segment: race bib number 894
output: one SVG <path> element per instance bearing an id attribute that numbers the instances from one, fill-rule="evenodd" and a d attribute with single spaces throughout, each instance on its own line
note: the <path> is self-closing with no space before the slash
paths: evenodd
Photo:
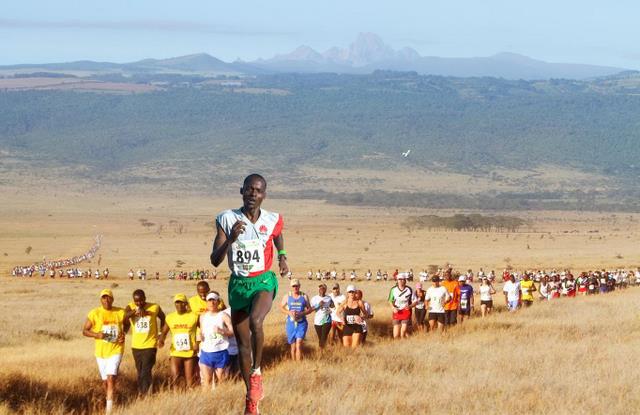
<path id="1" fill-rule="evenodd" d="M 264 270 L 264 259 L 263 255 L 264 249 L 260 240 L 254 238 L 253 240 L 237 241 L 232 245 L 232 254 L 234 269 L 236 271 L 252 272 Z"/>

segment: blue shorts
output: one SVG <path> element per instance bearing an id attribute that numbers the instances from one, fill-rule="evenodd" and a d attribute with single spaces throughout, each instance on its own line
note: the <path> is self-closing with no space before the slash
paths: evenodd
<path id="1" fill-rule="evenodd" d="M 200 352 L 199 363 L 204 365 L 215 369 L 219 369 L 224 368 L 229 365 L 230 361 L 228 350 L 224 350 L 216 352 L 206 352 L 202 351 Z"/>
<path id="2" fill-rule="evenodd" d="M 517 310 L 518 306 L 519 300 L 514 300 L 512 301 L 508 301 L 508 302 L 507 306 L 508 310 L 513 311 Z"/>
<path id="3" fill-rule="evenodd" d="M 288 344 L 292 344 L 296 342 L 296 340 L 305 338 L 308 327 L 308 322 L 305 320 L 301 322 L 295 323 L 287 319 L 286 322 L 286 332 L 287 336 Z"/>

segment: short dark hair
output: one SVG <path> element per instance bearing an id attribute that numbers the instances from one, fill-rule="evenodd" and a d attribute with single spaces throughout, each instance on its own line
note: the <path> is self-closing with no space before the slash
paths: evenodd
<path id="1" fill-rule="evenodd" d="M 267 187 L 267 183 L 266 180 L 262 175 L 255 173 L 249 175 L 244 179 L 243 184 L 243 188 L 245 187 L 251 182 L 255 180 L 258 180 L 262 182 L 264 186 L 265 191 Z"/>
<path id="2" fill-rule="evenodd" d="M 204 281 L 199 281 L 197 284 L 197 288 L 202 287 L 210 288 L 209 287 L 209 286 L 208 282 Z"/>
<path id="3" fill-rule="evenodd" d="M 141 289 L 135 289 L 132 295 L 134 297 L 138 296 L 146 299 L 146 297 L 145 292 Z"/>

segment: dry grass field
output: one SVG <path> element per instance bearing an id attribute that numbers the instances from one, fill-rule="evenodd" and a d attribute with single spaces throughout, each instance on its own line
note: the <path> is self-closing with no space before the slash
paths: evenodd
<path id="1" fill-rule="evenodd" d="M 308 333 L 308 358 L 299 365 L 287 360 L 283 316 L 273 309 L 267 320 L 266 397 L 261 408 L 264 414 L 277 414 L 297 412 L 320 414 L 422 413 L 633 413 L 640 403 L 637 387 L 640 375 L 632 361 L 640 344 L 640 289 L 635 288 L 596 297 L 557 300 L 550 303 L 536 302 L 533 307 L 514 314 L 499 312 L 485 319 L 477 317 L 443 335 L 420 334 L 396 343 L 389 338 L 390 312 L 384 302 L 390 283 L 362 283 L 361 287 L 376 312 L 368 346 L 355 351 L 334 347 L 323 353 L 317 352 L 315 333 Z M 5 412 L 44 413 L 50 414 L 99 412 L 103 403 L 102 390 L 93 356 L 93 339 L 82 338 L 80 328 L 87 312 L 98 304 L 97 294 L 101 288 L 114 284 L 115 305 L 125 304 L 134 288 L 144 288 L 150 301 L 157 301 L 168 311 L 172 311 L 171 296 L 177 292 L 195 293 L 195 281 L 34 281 L 3 279 L 0 323 L 4 333 L 0 345 L 3 361 L 0 371 L 0 401 Z M 219 386 L 214 393 L 197 390 L 189 392 L 172 391 L 163 386 L 168 376 L 168 350 L 161 350 L 156 368 L 157 393 L 146 399 L 136 398 L 133 360 L 127 341 L 127 350 L 121 369 L 118 404 L 120 413 L 145 413 L 150 414 L 241 413 L 243 388 L 237 381 Z M 225 291 L 225 281 L 212 283 L 214 289 Z M 315 284 L 304 282 L 303 288 L 313 293 Z M 499 309 L 504 302 L 497 297 Z"/>
<path id="2" fill-rule="evenodd" d="M 309 358 L 299 365 L 286 360 L 283 317 L 274 308 L 267 321 L 267 368 L 265 378 L 266 398 L 260 408 L 266 414 L 297 412 L 318 414 L 421 413 L 633 413 L 640 405 L 640 373 L 632 362 L 640 343 L 640 289 L 633 288 L 607 295 L 537 304 L 512 316 L 501 312 L 483 320 L 476 318 L 442 336 L 417 335 L 398 344 L 389 340 L 390 314 L 384 301 L 391 283 L 359 283 L 376 314 L 368 347 L 351 352 L 338 347 L 317 353 L 315 332 L 308 335 Z M 0 411 L 54 414 L 100 412 L 103 394 L 92 352 L 92 340 L 81 337 L 81 326 L 88 311 L 99 304 L 97 292 L 113 284 L 117 305 L 124 305 L 134 288 L 144 288 L 148 298 L 172 312 L 171 296 L 178 292 L 194 295 L 195 281 L 166 281 L 167 270 L 212 269 L 208 262 L 215 214 L 222 209 L 240 205 L 239 196 L 228 199 L 127 192 L 26 191 L 3 185 L 8 202 L 0 205 L 0 308 L 0 354 Z M 484 268 L 500 271 L 508 264 L 516 268 L 571 268 L 579 270 L 607 267 L 630 267 L 639 265 L 637 246 L 640 241 L 640 216 L 630 214 L 551 212 L 516 213 L 532 225 L 516 233 L 407 231 L 400 225 L 408 216 L 432 213 L 443 215 L 453 211 L 340 207 L 312 201 L 267 200 L 264 207 L 281 212 L 285 219 L 285 239 L 293 272 L 301 277 L 309 269 L 356 269 L 361 276 L 366 270 L 417 269 L 450 263 L 459 270 Z M 220 386 L 214 393 L 169 391 L 163 386 L 168 374 L 167 350 L 160 351 L 156 368 L 158 393 L 147 399 L 136 398 L 133 359 L 127 346 L 119 387 L 118 410 L 123 413 L 241 413 L 242 385 L 234 382 Z M 78 255 L 90 247 L 95 234 L 105 235 L 98 259 L 80 267 L 111 268 L 113 281 L 16 279 L 9 276 L 11 266 Z M 129 281 L 124 278 L 128 269 L 146 268 L 148 273 L 161 272 L 162 281 Z M 211 284 L 226 295 L 224 279 Z M 303 290 L 313 294 L 315 285 L 304 281 Z"/>

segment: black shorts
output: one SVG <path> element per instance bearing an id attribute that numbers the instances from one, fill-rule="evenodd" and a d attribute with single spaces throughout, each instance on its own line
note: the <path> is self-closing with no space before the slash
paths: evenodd
<path id="1" fill-rule="evenodd" d="M 471 312 L 471 310 L 470 308 L 468 309 L 460 309 L 459 313 L 461 314 L 459 315 L 470 316 Z"/>
<path id="2" fill-rule="evenodd" d="M 448 325 L 453 325 L 457 324 L 457 310 L 445 310 L 445 324 Z"/>
<path id="3" fill-rule="evenodd" d="M 430 312 L 428 315 L 428 320 L 431 321 L 437 321 L 438 323 L 445 324 L 445 313 L 434 313 Z"/>
<path id="4" fill-rule="evenodd" d="M 493 306 L 493 300 L 483 300 L 482 302 L 481 300 L 481 305 L 485 305 L 488 308 L 492 308 Z"/>
<path id="5" fill-rule="evenodd" d="M 424 324 L 426 315 L 426 309 L 417 309 L 416 307 L 415 312 L 415 314 L 416 324 L 420 325 Z"/>
<path id="6" fill-rule="evenodd" d="M 359 333 L 360 335 L 363 331 L 362 330 L 362 326 L 359 324 L 345 324 L 344 327 L 343 332 L 343 336 L 350 336 L 354 334 L 355 333 Z"/>

